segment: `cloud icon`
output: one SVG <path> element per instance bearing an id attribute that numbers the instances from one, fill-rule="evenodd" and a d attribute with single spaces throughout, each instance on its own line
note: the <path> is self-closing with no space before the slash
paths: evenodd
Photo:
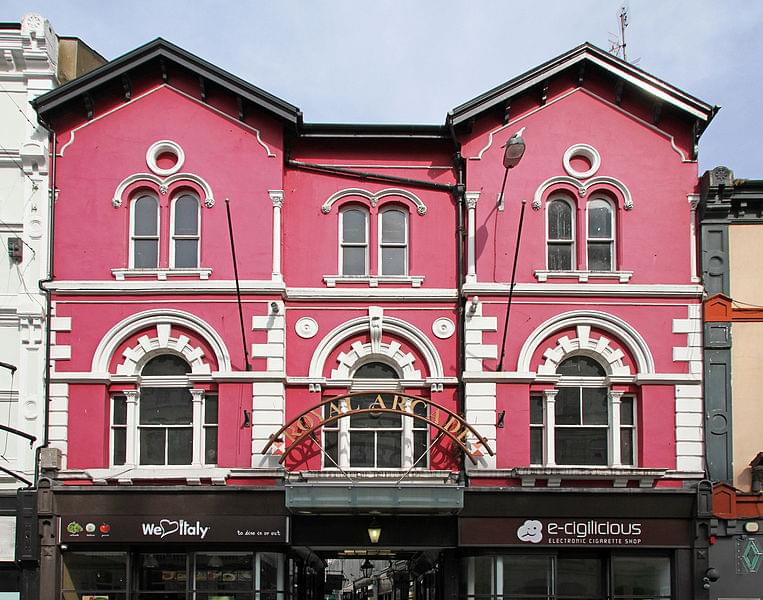
<path id="1" fill-rule="evenodd" d="M 542 531 L 543 527 L 541 522 L 537 520 L 526 520 L 523 525 L 520 526 L 517 531 L 517 535 L 520 540 L 533 543 L 539 543 L 542 539 Z"/>

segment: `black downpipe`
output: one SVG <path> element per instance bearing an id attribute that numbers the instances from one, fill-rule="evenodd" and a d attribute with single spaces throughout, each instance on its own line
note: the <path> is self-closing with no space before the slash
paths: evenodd
<path id="1" fill-rule="evenodd" d="M 225 200 L 232 256 L 236 289 L 238 310 L 239 314 L 241 331 L 245 370 L 250 372 L 251 368 L 249 362 L 243 316 L 242 305 L 238 272 L 231 216 L 230 214 L 229 199 Z"/>

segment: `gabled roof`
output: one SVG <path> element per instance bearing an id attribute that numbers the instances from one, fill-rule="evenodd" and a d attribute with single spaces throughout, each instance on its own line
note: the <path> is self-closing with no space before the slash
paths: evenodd
<path id="1" fill-rule="evenodd" d="M 703 127 L 709 123 L 718 109 L 655 77 L 625 61 L 587 42 L 494 88 L 485 93 L 454 108 L 448 115 L 448 119 L 454 126 L 466 121 L 479 114 L 505 102 L 565 70 L 582 63 L 588 62 L 632 85 L 658 100 L 671 105 L 700 121 Z"/>
<path id="2" fill-rule="evenodd" d="M 168 64 L 174 64 L 189 70 L 205 80 L 213 83 L 290 123 L 296 124 L 301 122 L 302 114 L 299 108 L 239 78 L 161 38 L 158 38 L 114 60 L 35 99 L 32 104 L 41 116 L 95 89 L 152 61 L 164 60 Z"/>

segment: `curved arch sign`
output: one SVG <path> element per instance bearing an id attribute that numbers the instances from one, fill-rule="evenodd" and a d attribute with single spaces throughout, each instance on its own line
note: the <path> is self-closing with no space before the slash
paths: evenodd
<path id="1" fill-rule="evenodd" d="M 283 463 L 292 450 L 308 439 L 314 439 L 316 431 L 324 426 L 354 415 L 391 413 L 403 415 L 426 423 L 454 442 L 475 465 L 483 453 L 482 448 L 491 456 L 495 454 L 490 447 L 487 439 L 457 413 L 426 398 L 385 391 L 365 391 L 331 397 L 299 414 L 270 436 L 269 441 L 261 452 L 266 453 L 275 442 L 289 441 L 278 463 Z M 373 401 L 366 409 L 357 404 L 353 405 L 353 398 L 375 396 Z M 479 445 L 467 442 L 469 437 L 475 438 Z"/>

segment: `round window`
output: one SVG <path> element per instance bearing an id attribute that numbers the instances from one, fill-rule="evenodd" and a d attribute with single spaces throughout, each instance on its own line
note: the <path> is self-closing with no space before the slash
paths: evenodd
<path id="1" fill-rule="evenodd" d="M 184 153 L 181 147 L 175 142 L 168 140 L 162 140 L 156 142 L 149 147 L 146 156 L 146 160 L 149 168 L 157 175 L 166 176 L 176 173 L 182 166 L 184 162 Z"/>

